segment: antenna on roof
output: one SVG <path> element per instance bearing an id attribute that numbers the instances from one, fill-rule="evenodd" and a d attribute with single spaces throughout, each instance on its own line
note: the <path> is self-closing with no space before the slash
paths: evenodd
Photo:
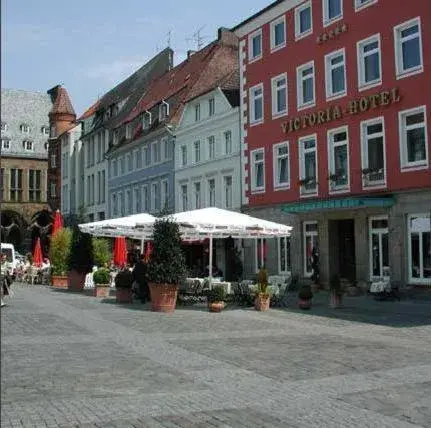
<path id="1" fill-rule="evenodd" d="M 171 42 L 172 30 L 170 29 L 166 35 L 167 37 L 167 47 L 170 48 L 171 46 Z"/>
<path id="2" fill-rule="evenodd" d="M 207 38 L 201 35 L 202 30 L 206 27 L 205 26 L 201 26 L 195 33 L 194 32 L 190 38 L 186 38 L 186 42 L 188 43 L 191 41 L 195 43 L 196 45 L 196 49 L 199 50 L 203 47 L 204 40 Z"/>

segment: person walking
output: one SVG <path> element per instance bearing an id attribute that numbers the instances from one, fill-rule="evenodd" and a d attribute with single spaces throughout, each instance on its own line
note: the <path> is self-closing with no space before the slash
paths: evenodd
<path id="1" fill-rule="evenodd" d="M 3 296 L 10 295 L 10 285 L 12 281 L 11 279 L 10 272 L 10 265 L 7 261 L 7 257 L 6 254 L 2 253 L 1 256 L 1 269 L 0 273 L 1 283 L 1 307 L 5 306 L 6 304 L 3 300 Z"/>

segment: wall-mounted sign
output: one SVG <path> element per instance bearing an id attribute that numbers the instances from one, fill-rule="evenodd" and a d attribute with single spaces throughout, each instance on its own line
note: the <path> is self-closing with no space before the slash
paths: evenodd
<path id="1" fill-rule="evenodd" d="M 348 28 L 346 24 L 340 24 L 335 27 L 335 28 L 323 33 L 316 38 L 316 42 L 319 44 L 328 40 L 334 39 L 341 34 L 347 32 Z"/>
<path id="2" fill-rule="evenodd" d="M 392 89 L 349 101 L 347 105 L 343 107 L 337 105 L 328 107 L 328 108 L 291 119 L 281 124 L 282 130 L 284 133 L 288 133 L 330 122 L 341 118 L 346 115 L 355 115 L 369 110 L 399 102 L 401 98 L 397 87 Z"/>

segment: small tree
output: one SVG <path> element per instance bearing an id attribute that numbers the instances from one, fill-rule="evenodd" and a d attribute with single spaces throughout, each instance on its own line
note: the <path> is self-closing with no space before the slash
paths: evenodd
<path id="1" fill-rule="evenodd" d="M 49 255 L 50 261 L 52 268 L 52 274 L 56 276 L 65 276 L 68 271 L 68 261 L 70 252 L 71 244 L 71 233 L 70 229 L 64 228 L 58 230 L 51 240 L 50 251 Z"/>
<path id="2" fill-rule="evenodd" d="M 160 284 L 181 284 L 185 279 L 187 271 L 185 259 L 181 246 L 181 236 L 178 224 L 167 218 L 160 218 L 154 223 L 153 238 L 153 248 L 150 260 L 148 266 L 148 272 L 149 282 Z"/>
<path id="3" fill-rule="evenodd" d="M 107 239 L 99 238 L 93 238 L 92 242 L 93 248 L 93 254 L 94 262 L 96 266 L 105 266 L 110 262 L 111 258 L 111 254 L 109 246 L 109 243 Z"/>
<path id="4" fill-rule="evenodd" d="M 77 227 L 73 229 L 71 247 L 69 259 L 69 269 L 77 272 L 83 274 L 90 272 L 94 263 L 93 260 L 93 252 L 92 237 L 86 233 L 82 233 Z"/>

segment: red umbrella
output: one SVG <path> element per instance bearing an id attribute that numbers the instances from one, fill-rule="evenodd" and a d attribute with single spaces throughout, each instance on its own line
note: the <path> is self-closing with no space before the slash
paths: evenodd
<path id="1" fill-rule="evenodd" d="M 33 254 L 33 263 L 36 267 L 40 267 L 42 266 L 43 258 L 41 244 L 39 236 L 36 241 L 36 242 Z"/>
<path id="2" fill-rule="evenodd" d="M 113 261 L 116 266 L 120 267 L 124 267 L 127 261 L 127 249 L 125 237 L 116 237 L 115 239 L 114 246 L 114 250 Z"/>
<path id="3" fill-rule="evenodd" d="M 52 235 L 53 237 L 58 230 L 63 228 L 63 219 L 61 214 L 59 210 L 58 210 L 55 212 L 53 225 L 52 230 Z"/>
<path id="4" fill-rule="evenodd" d="M 144 259 L 146 263 L 148 263 L 150 259 L 151 255 L 153 251 L 153 247 L 152 242 L 148 241 L 146 243 L 146 247 L 144 255 Z"/>

